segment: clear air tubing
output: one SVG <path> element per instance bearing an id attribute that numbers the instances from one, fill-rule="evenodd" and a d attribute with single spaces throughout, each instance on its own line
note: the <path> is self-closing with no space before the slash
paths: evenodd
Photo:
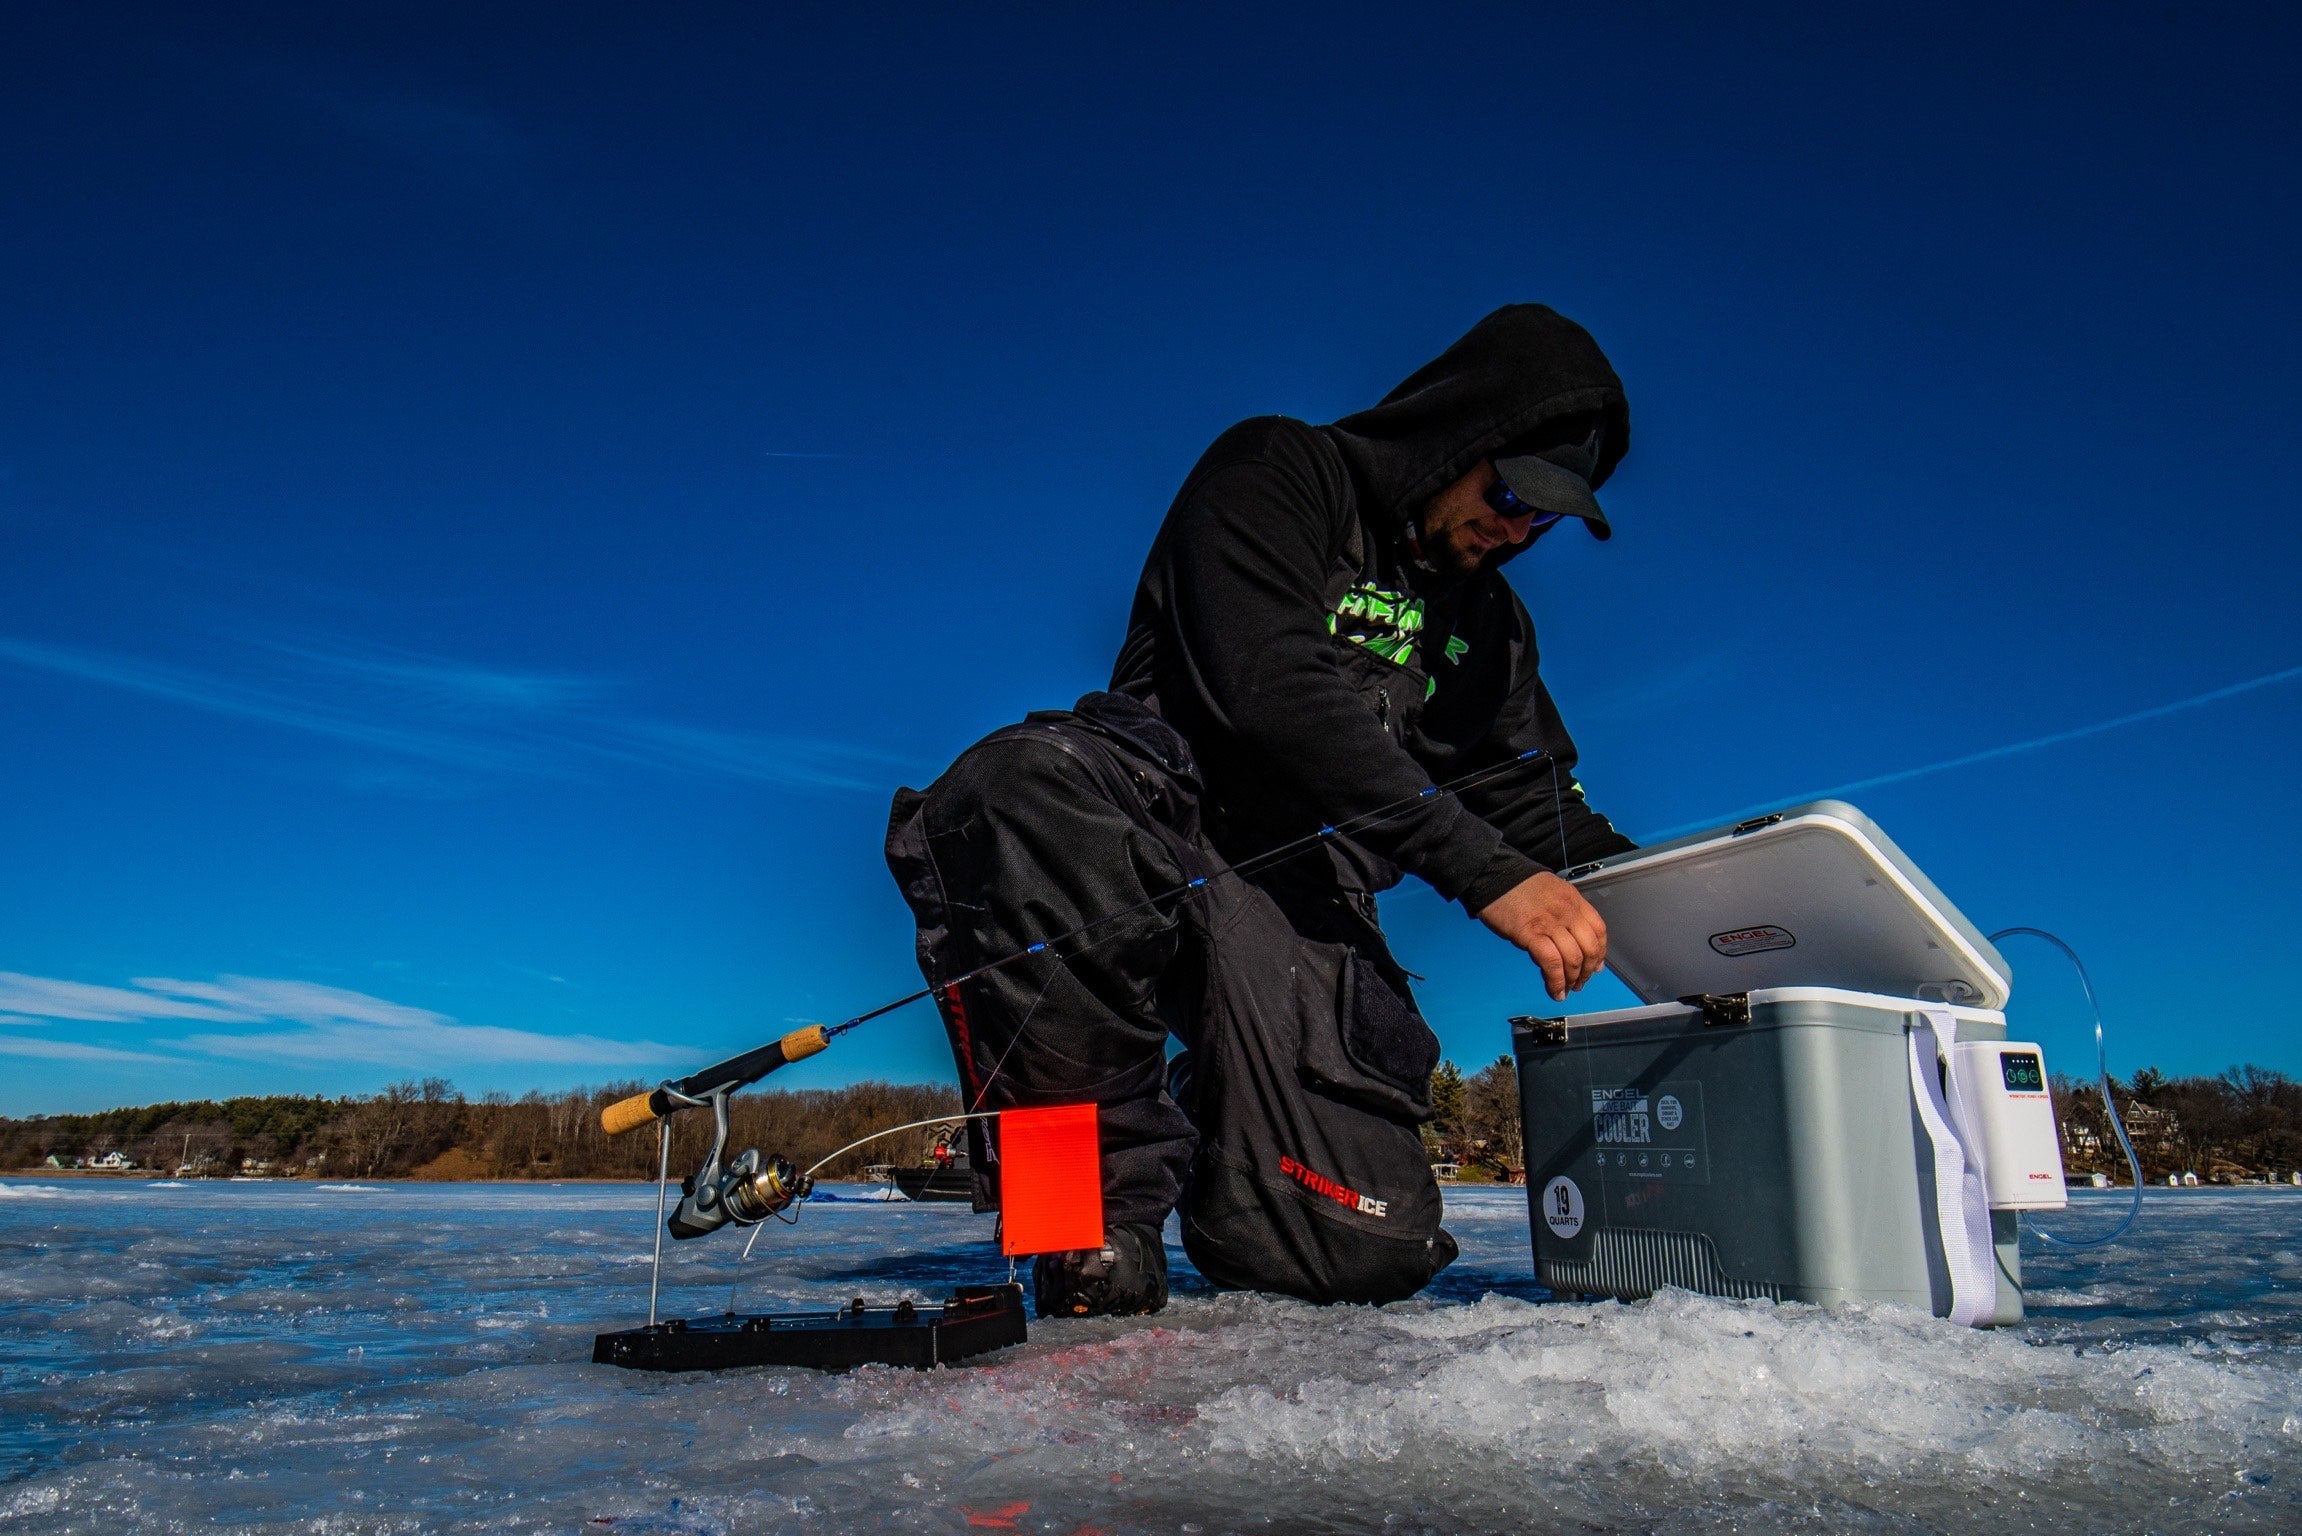
<path id="1" fill-rule="evenodd" d="M 2144 1181 L 2138 1157 L 2115 1106 L 2112 1080 L 2107 1068 L 2103 1020 L 2098 1000 L 2083 962 L 2073 948 L 2058 936 L 2037 927 L 2015 926 L 1987 935 L 1991 943 L 2016 935 L 2030 936 L 2048 942 L 2064 953 L 2074 967 L 2093 1016 L 2099 1087 L 2113 1132 L 2127 1160 L 2133 1183 L 2133 1200 L 2123 1219 L 2105 1235 L 2085 1239 L 2063 1237 L 2038 1228 L 2040 1238 L 2066 1248 L 2089 1248 L 2107 1245 L 2123 1235 L 2141 1213 Z"/>

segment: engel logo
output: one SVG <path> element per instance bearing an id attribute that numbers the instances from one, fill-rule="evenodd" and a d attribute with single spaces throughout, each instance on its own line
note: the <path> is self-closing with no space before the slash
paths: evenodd
<path id="1" fill-rule="evenodd" d="M 1387 1202 L 1364 1196 L 1306 1167 L 1290 1156 L 1283 1155 L 1280 1162 L 1281 1171 L 1315 1193 L 1330 1199 L 1361 1214 L 1387 1219 Z"/>
<path id="2" fill-rule="evenodd" d="M 1722 956 L 1735 957 L 1796 947 L 1796 939 L 1788 930 L 1772 925 L 1762 925 L 1711 935 L 1708 940 L 1709 946 Z"/>

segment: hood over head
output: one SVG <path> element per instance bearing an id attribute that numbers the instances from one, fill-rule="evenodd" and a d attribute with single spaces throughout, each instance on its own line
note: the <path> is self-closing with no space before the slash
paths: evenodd
<path id="1" fill-rule="evenodd" d="M 1491 312 L 1437 358 L 1411 375 L 1373 408 L 1342 418 L 1326 429 L 1345 456 L 1382 520 L 1401 528 L 1435 496 L 1483 460 L 1582 446 L 1595 426 L 1599 431 L 1596 459 L 1586 479 L 1594 490 L 1606 480 L 1629 447 L 1628 406 L 1620 380 L 1589 332 L 1545 305 L 1517 303 Z M 1522 544 L 1496 552 L 1494 564 L 1528 546 Z M 1594 534 L 1608 536 L 1603 524 L 1593 524 Z M 1556 464 L 1577 456 L 1550 456 Z"/>

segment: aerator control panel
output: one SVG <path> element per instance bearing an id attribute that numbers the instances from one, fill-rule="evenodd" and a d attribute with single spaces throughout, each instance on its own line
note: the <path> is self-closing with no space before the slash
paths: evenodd
<path id="1" fill-rule="evenodd" d="M 1989 1206 L 1996 1210 L 2061 1209 L 2068 1203 L 2057 1128 L 2045 1078 L 2042 1053 L 2036 1044 L 2001 1041 L 1961 1041 L 1950 1048 L 1950 1067 L 1960 1099 L 1981 1142 Z"/>

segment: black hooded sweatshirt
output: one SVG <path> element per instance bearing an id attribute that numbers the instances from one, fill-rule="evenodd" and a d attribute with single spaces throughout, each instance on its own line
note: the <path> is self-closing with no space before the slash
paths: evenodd
<path id="1" fill-rule="evenodd" d="M 1557 870 L 1634 847 L 1586 802 L 1573 774 L 1577 751 L 1540 676 L 1533 621 L 1497 567 L 1527 545 L 1498 549 L 1471 575 L 1431 569 L 1415 559 L 1408 529 L 1429 501 L 1482 460 L 1581 440 L 1593 424 L 1603 430 L 1592 486 L 1602 483 L 1629 447 L 1627 403 L 1618 377 L 1587 331 L 1542 305 L 1498 309 L 1372 408 L 1321 428 L 1282 416 L 1253 419 L 1225 431 L 1192 470 L 1165 519 L 1143 571 L 1111 687 L 1149 703 L 1193 744 L 1205 779 L 1209 832 L 1231 860 L 1405 801 L 1403 812 L 1351 834 L 1361 879 L 1377 890 L 1412 872 L 1474 914 L 1538 870 Z M 1547 755 L 1456 793 L 1414 800 L 1423 789 L 1536 748 Z"/>

